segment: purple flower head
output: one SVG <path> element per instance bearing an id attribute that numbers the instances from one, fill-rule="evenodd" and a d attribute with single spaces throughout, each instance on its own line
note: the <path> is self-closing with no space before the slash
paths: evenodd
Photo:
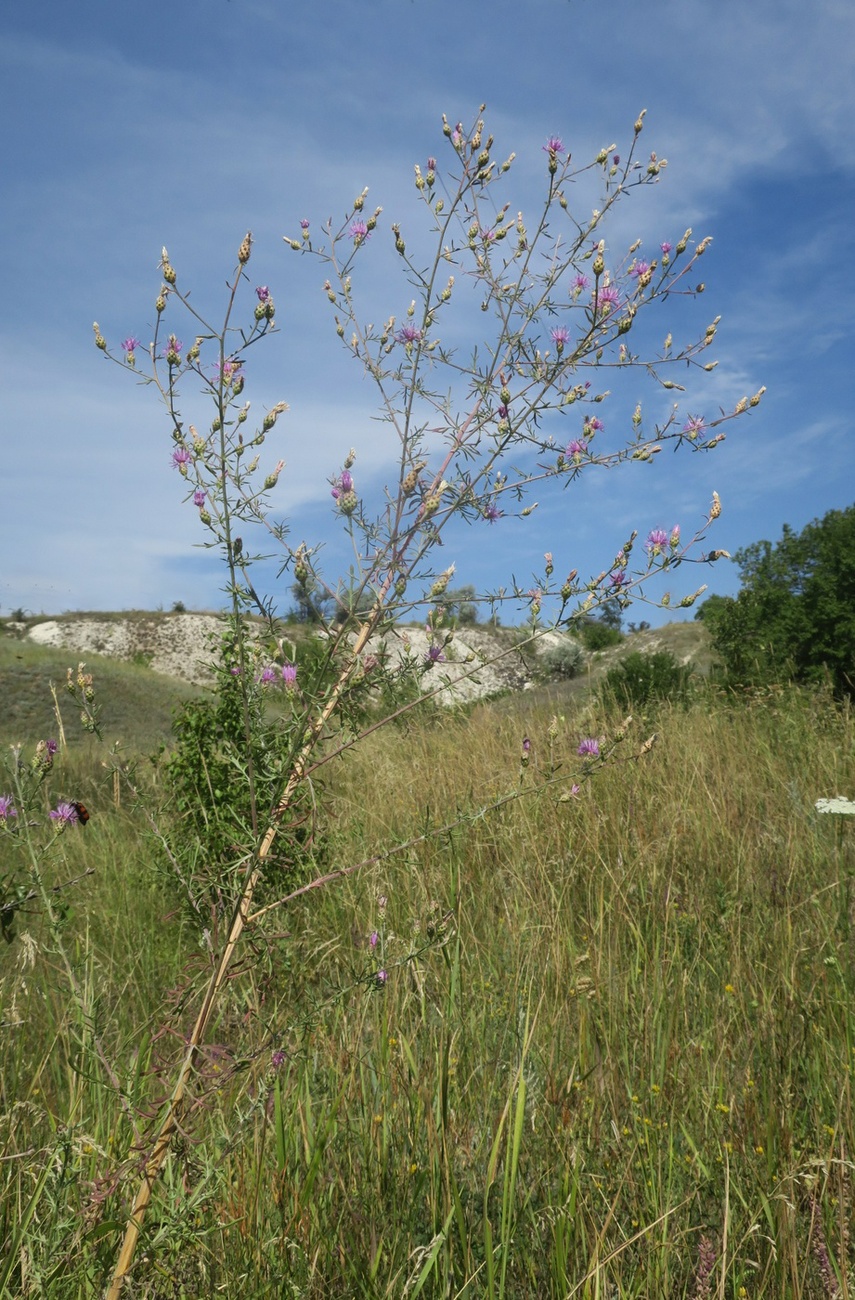
<path id="1" fill-rule="evenodd" d="M 286 1054 L 284 1050 L 278 1049 L 272 1053 L 271 1062 L 272 1067 L 277 1070 L 283 1065 L 286 1059 Z"/>
<path id="2" fill-rule="evenodd" d="M 341 474 L 331 481 L 331 494 L 334 500 L 339 500 L 345 494 L 353 492 L 354 488 L 354 483 L 353 478 L 348 470 L 343 470 Z"/>
<path id="3" fill-rule="evenodd" d="M 502 517 L 502 512 L 493 500 L 484 509 L 483 516 L 491 525 Z"/>
<path id="4" fill-rule="evenodd" d="M 286 688 L 290 690 L 294 689 L 296 685 L 297 673 L 297 667 L 295 664 L 287 663 L 282 666 L 281 674 L 283 682 Z"/>
<path id="5" fill-rule="evenodd" d="M 629 579 L 626 573 L 622 568 L 610 574 L 610 583 L 613 589 L 619 590 L 628 583 Z"/>
<path id="6" fill-rule="evenodd" d="M 590 758 L 595 758 L 599 757 L 600 751 L 598 741 L 594 738 L 587 738 L 582 740 L 578 748 L 577 752 L 580 756 Z"/>
<path id="7" fill-rule="evenodd" d="M 574 797 L 580 793 L 581 787 L 579 784 L 574 783 L 571 787 L 570 794 Z"/>
<path id="8" fill-rule="evenodd" d="M 428 157 L 427 162 L 427 170 L 431 172 L 435 172 L 437 165 L 437 161 L 435 157 Z"/>
<path id="9" fill-rule="evenodd" d="M 599 312 L 605 315 L 618 308 L 620 304 L 620 295 L 617 287 L 611 284 L 602 284 L 597 292 L 597 305 Z"/>
<path id="10" fill-rule="evenodd" d="M 568 329 L 562 325 L 551 330 L 551 337 L 560 353 L 570 340 L 570 333 Z"/>
<path id="11" fill-rule="evenodd" d="M 371 948 L 376 948 L 379 940 L 379 934 L 375 929 L 370 936 L 369 941 Z"/>
<path id="12" fill-rule="evenodd" d="M 353 239 L 355 244 L 360 244 L 366 241 L 371 236 L 367 224 L 361 220 L 354 220 L 351 225 L 348 232 L 349 236 Z"/>
<path id="13" fill-rule="evenodd" d="M 498 416 L 502 420 L 506 420 L 509 414 L 509 410 L 507 406 L 503 403 L 498 406 L 497 411 Z"/>
<path id="14" fill-rule="evenodd" d="M 12 818 L 17 817 L 17 810 L 13 803 L 13 796 L 9 795 L 0 795 L 0 822 L 4 822 Z"/>
<path id="15" fill-rule="evenodd" d="M 659 554 L 668 543 L 668 534 L 662 529 L 658 528 L 650 531 L 645 544 L 646 548 L 651 554 L 655 555 Z"/>
<path id="16" fill-rule="evenodd" d="M 45 748 L 49 756 L 52 757 L 57 753 L 58 747 L 58 742 L 54 739 L 50 738 L 45 741 Z"/>
<path id="17" fill-rule="evenodd" d="M 594 416 L 586 419 L 585 423 L 585 427 L 589 434 L 593 435 L 594 433 L 604 430 L 604 424 L 598 417 Z"/>
<path id="18" fill-rule="evenodd" d="M 422 338 L 422 331 L 412 323 L 408 323 L 401 328 L 396 335 L 397 342 L 408 345 L 420 342 Z"/>
<path id="19" fill-rule="evenodd" d="M 257 297 L 260 303 L 267 303 L 270 297 L 270 290 L 268 286 L 263 285 L 261 286 L 257 286 L 255 290 Z"/>
<path id="20" fill-rule="evenodd" d="M 129 336 L 128 338 L 122 341 L 121 346 L 126 353 L 133 354 L 136 348 L 140 346 L 140 340 L 134 336 Z"/>
<path id="21" fill-rule="evenodd" d="M 672 244 L 666 241 L 660 244 L 660 248 L 663 256 L 668 256 L 672 250 Z"/>
<path id="22" fill-rule="evenodd" d="M 530 738 L 526 736 L 522 742 L 522 750 L 524 754 L 529 754 L 531 750 L 532 744 Z"/>
<path id="23" fill-rule="evenodd" d="M 619 166 L 620 160 L 620 154 L 614 154 L 612 162 L 615 167 Z"/>
<path id="24" fill-rule="evenodd" d="M 206 492 L 200 488 L 194 491 L 193 497 L 194 505 L 200 508 L 205 505 L 206 497 Z"/>
<path id="25" fill-rule="evenodd" d="M 178 364 L 180 361 L 180 355 L 183 348 L 183 342 L 174 335 L 170 335 L 162 351 L 161 355 L 172 364 Z"/>
<path id="26" fill-rule="evenodd" d="M 487 243 L 493 242 L 495 239 L 495 231 L 492 229 L 481 229 L 480 234 L 483 241 Z"/>
<path id="27" fill-rule="evenodd" d="M 375 979 L 378 986 L 382 987 L 386 984 L 388 977 L 387 973 L 385 969 L 381 969 L 375 974 Z"/>
<path id="28" fill-rule="evenodd" d="M 680 525 L 675 525 L 672 529 L 670 537 L 670 547 L 673 549 L 677 549 L 680 544 Z"/>
<path id="29" fill-rule="evenodd" d="M 647 262 L 642 260 L 636 262 L 634 266 L 629 270 L 629 275 L 634 278 L 640 278 L 645 275 L 650 271 L 650 264 Z"/>
<path id="30" fill-rule="evenodd" d="M 568 457 L 581 456 L 588 452 L 588 444 L 585 440 L 574 439 L 569 442 L 565 452 Z"/>
<path id="31" fill-rule="evenodd" d="M 304 218 L 299 221 L 301 230 L 308 231 L 310 224 L 309 219 Z"/>
<path id="32" fill-rule="evenodd" d="M 425 658 L 425 665 L 430 666 L 436 663 L 442 663 L 446 661 L 446 657 L 443 652 L 441 645 L 434 641 L 428 648 Z"/>
<path id="33" fill-rule="evenodd" d="M 277 670 L 272 666 L 267 666 L 261 671 L 260 682 L 264 685 L 268 685 L 277 679 Z"/>
<path id="34" fill-rule="evenodd" d="M 556 156 L 564 153 L 564 148 L 562 140 L 556 136 L 550 136 L 542 149 L 551 155 Z"/>
<path id="35" fill-rule="evenodd" d="M 575 291 L 583 291 L 588 288 L 590 281 L 586 275 L 580 273 L 575 278 L 572 285 L 572 289 Z"/>
<path id="36" fill-rule="evenodd" d="M 171 459 L 171 463 L 174 468 L 178 468 L 182 473 L 186 473 L 187 467 L 192 461 L 192 454 L 185 448 L 177 448 L 173 453 Z"/>
<path id="37" fill-rule="evenodd" d="M 50 819 L 59 823 L 61 828 L 68 824 L 74 824 L 79 821 L 79 817 L 77 809 L 74 804 L 66 802 L 60 802 L 55 809 L 51 810 L 49 814 Z"/>
<path id="38" fill-rule="evenodd" d="M 703 417 L 698 417 L 690 416 L 683 428 L 683 432 L 688 434 L 691 437 L 696 437 L 703 432 L 706 427 Z"/>

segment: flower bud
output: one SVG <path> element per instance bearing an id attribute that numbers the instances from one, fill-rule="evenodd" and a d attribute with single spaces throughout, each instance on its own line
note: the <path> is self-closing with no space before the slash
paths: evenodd
<path id="1" fill-rule="evenodd" d="M 715 490 L 712 495 L 712 504 L 710 510 L 710 520 L 713 520 L 719 517 L 721 513 L 721 502 L 718 494 Z"/>
<path id="2" fill-rule="evenodd" d="M 95 336 L 95 345 L 99 350 L 106 351 L 107 344 L 105 339 L 101 333 L 97 322 L 93 322 L 93 329 Z"/>
<path id="3" fill-rule="evenodd" d="M 285 465 L 284 461 L 280 460 L 277 464 L 272 473 L 267 476 L 264 481 L 264 488 L 269 491 L 276 486 L 281 472 Z"/>
<path id="4" fill-rule="evenodd" d="M 210 513 L 206 509 L 202 509 L 199 513 L 199 518 L 203 525 L 210 525 L 211 521 Z"/>
<path id="5" fill-rule="evenodd" d="M 257 322 L 259 322 L 265 319 L 266 311 L 266 304 L 260 303 L 259 301 L 254 310 L 254 317 Z"/>
<path id="6" fill-rule="evenodd" d="M 161 314 L 166 308 L 166 297 L 161 293 L 156 300 L 155 306 L 157 314 Z"/>
<path id="7" fill-rule="evenodd" d="M 238 261 L 243 267 L 250 259 L 252 239 L 251 232 L 247 232 L 238 250 Z"/>
<path id="8" fill-rule="evenodd" d="M 429 596 L 432 600 L 443 594 L 447 588 L 449 580 L 453 574 L 455 565 L 451 565 L 433 584 L 430 590 Z"/>

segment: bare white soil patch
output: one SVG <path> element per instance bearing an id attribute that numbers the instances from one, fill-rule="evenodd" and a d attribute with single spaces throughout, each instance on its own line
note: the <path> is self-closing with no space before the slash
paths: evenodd
<path id="1" fill-rule="evenodd" d="M 119 659 L 144 663 L 155 671 L 201 684 L 210 681 L 211 675 L 208 667 L 214 656 L 214 650 L 222 632 L 223 620 L 213 614 L 154 614 L 149 617 L 117 618 L 84 617 L 38 623 L 30 629 L 29 638 L 39 644 L 70 649 L 81 655 L 95 653 Z"/>

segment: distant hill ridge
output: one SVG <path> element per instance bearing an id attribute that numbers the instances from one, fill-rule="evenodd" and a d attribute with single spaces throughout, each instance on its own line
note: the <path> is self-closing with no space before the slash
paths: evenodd
<path id="1" fill-rule="evenodd" d="M 95 654 L 147 666 L 157 673 L 201 685 L 210 681 L 209 663 L 223 626 L 222 616 L 208 612 L 133 612 L 122 614 L 89 612 L 33 621 L 4 623 L 6 633 L 45 647 L 69 650 L 80 656 Z M 461 627 L 445 650 L 446 661 L 435 665 L 436 684 L 447 683 L 439 702 L 451 704 L 484 698 L 502 691 L 526 689 L 537 675 L 537 657 L 562 639 L 559 633 L 546 632 L 533 643 L 523 646 L 523 630 L 476 625 Z M 701 622 L 679 622 L 629 635 L 621 645 L 588 656 L 590 670 L 598 674 L 629 652 L 669 650 L 681 663 L 693 662 L 703 672 L 709 665 L 708 635 Z M 387 650 L 396 657 L 411 656 L 424 659 L 430 641 L 422 626 L 406 626 L 386 634 Z"/>

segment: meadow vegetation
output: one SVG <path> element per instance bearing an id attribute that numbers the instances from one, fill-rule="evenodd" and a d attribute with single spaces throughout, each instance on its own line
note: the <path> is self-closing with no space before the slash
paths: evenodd
<path id="1" fill-rule="evenodd" d="M 819 1297 L 851 1294 L 855 948 L 852 829 L 813 812 L 814 799 L 855 785 L 853 715 L 824 693 L 783 688 L 738 699 L 707 689 L 687 706 L 653 702 L 630 724 L 590 695 L 561 704 L 537 691 L 463 713 L 432 713 L 372 736 L 326 772 L 300 882 L 363 862 L 361 869 L 257 919 L 248 933 L 253 957 L 234 968 L 195 1072 L 176 1148 L 153 1195 L 132 1294 L 143 1296 L 460 1297 L 681 1296 Z M 2 1289 L 21 1296 L 92 1297 L 104 1289 L 127 1212 L 128 1181 L 181 1053 L 196 997 L 211 968 L 206 936 L 189 916 L 153 824 L 132 806 L 112 807 L 111 786 L 91 755 L 64 752 L 51 778 L 90 800 L 93 818 L 62 835 L 70 875 L 93 871 L 63 896 L 60 943 L 72 958 L 73 990 L 62 994 L 55 938 L 43 915 L 22 910 L 2 954 Z M 579 736 L 617 746 L 579 778 Z"/>

